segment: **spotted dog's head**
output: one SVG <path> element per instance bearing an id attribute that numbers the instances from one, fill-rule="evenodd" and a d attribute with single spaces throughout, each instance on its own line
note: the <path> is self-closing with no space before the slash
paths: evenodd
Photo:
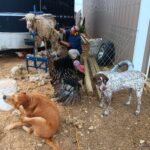
<path id="1" fill-rule="evenodd" d="M 15 94 L 10 96 L 6 95 L 3 96 L 3 98 L 5 101 L 7 103 L 14 107 L 14 108 L 19 109 L 19 108 L 21 105 L 25 107 L 24 108 L 28 106 L 30 103 L 31 98 L 24 92 L 19 92 L 21 93 L 17 93 Z"/>
<path id="2" fill-rule="evenodd" d="M 106 84 L 108 81 L 109 80 L 107 76 L 101 73 L 97 74 L 93 77 L 93 79 L 96 85 L 98 85 L 101 91 L 107 90 L 106 89 Z"/>

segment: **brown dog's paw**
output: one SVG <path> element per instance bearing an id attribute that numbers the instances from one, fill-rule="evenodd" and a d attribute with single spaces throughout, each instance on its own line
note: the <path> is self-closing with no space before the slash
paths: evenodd
<path id="1" fill-rule="evenodd" d="M 26 114 L 24 109 L 23 105 L 20 105 L 19 108 L 20 113 L 22 114 Z"/>
<path id="2" fill-rule="evenodd" d="M 9 126 L 6 126 L 4 130 L 7 131 L 11 130 L 12 128 L 13 130 L 13 126 L 11 125 L 7 125 Z"/>
<path id="3" fill-rule="evenodd" d="M 23 126 L 23 128 L 22 126 L 23 130 L 30 134 L 33 132 L 33 128 L 31 127 Z"/>
<path id="4" fill-rule="evenodd" d="M 20 117 L 21 121 L 23 122 L 24 121 L 24 117 L 26 117 L 26 115 L 22 114 Z"/>
<path id="5" fill-rule="evenodd" d="M 28 121 L 28 117 L 24 115 L 22 115 L 21 118 L 22 121 L 24 122 Z"/>

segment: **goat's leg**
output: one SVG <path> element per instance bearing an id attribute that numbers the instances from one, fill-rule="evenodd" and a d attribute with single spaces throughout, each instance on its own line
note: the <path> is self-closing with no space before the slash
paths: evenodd
<path id="1" fill-rule="evenodd" d="M 52 45 L 50 40 L 47 40 L 45 41 L 46 45 L 46 49 L 49 54 L 50 55 L 52 51 Z"/>
<path id="2" fill-rule="evenodd" d="M 131 97 L 132 89 L 130 87 L 128 90 L 128 97 L 129 95 L 128 100 L 126 103 L 126 105 L 130 105 L 131 101 Z"/>
<path id="3" fill-rule="evenodd" d="M 48 56 L 50 56 L 50 54 L 48 50 L 47 44 L 47 40 L 45 39 L 44 39 L 44 44 L 47 55 Z"/>
<path id="4" fill-rule="evenodd" d="M 53 68 L 52 65 L 52 58 L 48 49 L 47 50 L 47 46 L 46 39 L 44 39 L 45 50 L 46 50 L 48 61 L 48 66 L 50 78 L 52 76 L 52 72 L 51 72 Z"/>
<path id="5" fill-rule="evenodd" d="M 47 55 L 47 57 L 50 57 L 51 53 L 50 55 L 51 47 L 51 42 L 45 38 L 44 37 L 44 42 L 45 48 Z"/>
<path id="6" fill-rule="evenodd" d="M 143 89 L 138 90 L 136 91 L 137 101 L 137 106 L 135 114 L 138 115 L 140 112 L 141 104 L 141 100 Z"/>
<path id="7" fill-rule="evenodd" d="M 34 46 L 34 55 L 36 56 L 38 51 L 38 47 L 40 47 L 42 41 L 41 40 L 38 36 L 35 37 Z"/>

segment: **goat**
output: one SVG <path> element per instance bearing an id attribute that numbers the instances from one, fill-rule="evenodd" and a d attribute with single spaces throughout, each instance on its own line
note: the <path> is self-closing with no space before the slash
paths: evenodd
<path id="1" fill-rule="evenodd" d="M 55 28 L 56 22 L 55 18 L 51 15 L 51 16 L 47 14 L 39 15 L 37 16 L 31 13 L 29 13 L 25 15 L 26 16 L 21 19 L 21 20 L 25 20 L 26 22 L 26 26 L 29 31 L 32 32 L 36 33 L 35 42 L 35 49 L 37 50 L 39 43 L 39 41 L 44 41 L 45 47 L 47 51 L 48 49 L 48 42 L 50 41 L 52 48 L 52 50 L 54 50 L 58 51 L 58 53 L 60 52 L 61 48 L 59 44 L 58 43 L 59 37 L 60 39 L 60 34 Z"/>

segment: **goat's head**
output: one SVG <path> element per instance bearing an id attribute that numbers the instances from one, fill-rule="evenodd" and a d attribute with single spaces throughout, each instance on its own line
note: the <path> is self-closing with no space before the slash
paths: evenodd
<path id="1" fill-rule="evenodd" d="M 35 22 L 35 15 L 31 13 L 29 13 L 24 16 L 26 17 L 21 18 L 21 20 L 25 20 L 26 22 L 26 26 L 29 31 L 32 31 L 34 20 Z"/>

